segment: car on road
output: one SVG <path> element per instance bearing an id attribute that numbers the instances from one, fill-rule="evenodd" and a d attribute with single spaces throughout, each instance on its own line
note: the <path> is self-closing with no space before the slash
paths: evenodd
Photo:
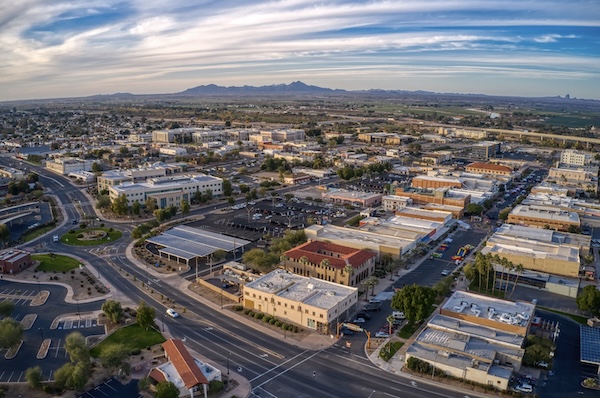
<path id="1" fill-rule="evenodd" d="M 375 337 L 380 338 L 386 338 L 390 337 L 389 333 L 384 331 L 377 331 Z"/>
<path id="2" fill-rule="evenodd" d="M 166 314 L 172 317 L 173 318 L 178 318 L 179 316 L 179 314 L 174 310 L 170 308 L 166 310 Z"/>
<path id="3" fill-rule="evenodd" d="M 58 235 L 54 235 L 53 238 L 53 242 L 55 243 L 59 241 L 59 237 Z"/>
<path id="4" fill-rule="evenodd" d="M 363 318 L 357 318 L 352 321 L 353 324 L 361 325 L 359 324 L 363 324 L 367 321 Z"/>
<path id="5" fill-rule="evenodd" d="M 77 224 L 78 220 L 77 219 L 73 219 L 75 220 L 72 220 L 72 224 L 74 225 Z"/>

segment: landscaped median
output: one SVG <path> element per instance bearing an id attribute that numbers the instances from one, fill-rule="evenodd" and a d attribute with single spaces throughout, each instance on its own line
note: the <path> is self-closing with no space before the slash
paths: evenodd
<path id="1" fill-rule="evenodd" d="M 112 345 L 121 344 L 132 353 L 136 356 L 142 350 L 157 344 L 163 343 L 165 340 L 160 332 L 153 328 L 143 328 L 136 323 L 131 325 L 123 327 L 117 330 L 93 348 L 90 351 L 91 356 L 98 359 L 106 349 Z"/>

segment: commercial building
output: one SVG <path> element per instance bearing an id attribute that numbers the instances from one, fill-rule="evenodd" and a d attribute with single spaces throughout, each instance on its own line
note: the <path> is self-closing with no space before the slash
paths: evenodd
<path id="1" fill-rule="evenodd" d="M 377 258 L 387 254 L 396 259 L 413 248 L 415 244 L 414 236 L 404 237 L 385 235 L 378 233 L 370 232 L 366 229 L 359 230 L 355 229 L 335 226 L 331 224 L 323 225 L 312 225 L 304 229 L 306 235 L 308 239 L 329 242 L 343 246 L 347 246 L 358 249 L 365 249 L 377 253 Z"/>
<path id="2" fill-rule="evenodd" d="M 522 204 L 517 206 L 509 213 L 507 222 L 512 224 L 564 231 L 579 229 L 581 226 L 580 216 L 575 212 L 562 210 L 553 206 L 549 206 L 531 205 L 527 206 Z"/>
<path id="3" fill-rule="evenodd" d="M 572 183 L 572 182 L 584 184 L 591 183 L 592 179 L 592 174 L 588 172 L 582 168 L 560 168 L 554 167 L 549 169 L 548 180 L 556 180 L 556 183 L 560 184 L 564 182 L 565 183 Z"/>
<path id="4" fill-rule="evenodd" d="M 483 130 L 470 129 L 452 128 L 439 127 L 438 131 L 440 135 L 449 135 L 458 138 L 464 138 L 480 140 L 484 139 L 488 137 L 487 131 Z"/>
<path id="5" fill-rule="evenodd" d="M 348 286 L 357 286 L 364 280 L 373 274 L 375 266 L 376 252 L 344 246 L 332 243 L 317 241 L 310 241 L 285 252 L 283 256 L 283 267 L 295 274 L 307 277 L 312 277 Z"/>
<path id="6" fill-rule="evenodd" d="M 512 374 L 520 371 L 524 354 L 523 344 L 531 326 L 535 308 L 533 304 L 519 301 L 515 302 L 478 295 L 458 290 L 449 298 L 436 315 L 428 322 L 427 326 L 417 337 L 407 350 L 405 359 L 416 358 L 426 362 L 453 377 L 493 387 L 498 390 L 507 391 Z"/>
<path id="7" fill-rule="evenodd" d="M 554 195 L 567 196 L 570 194 L 570 190 L 557 184 L 553 183 L 545 182 L 541 183 L 533 186 L 530 192 L 533 194 L 547 194 Z"/>
<path id="8" fill-rule="evenodd" d="M 310 278 L 297 275 L 283 269 L 277 269 L 243 286 L 243 304 L 245 308 L 271 315 L 281 320 L 288 321 L 309 329 L 318 331 L 325 334 L 332 334 L 338 322 L 343 321 L 352 313 L 356 306 L 358 298 L 358 289 L 315 278 Z"/>
<path id="9" fill-rule="evenodd" d="M 359 133 L 356 140 L 363 142 L 375 144 L 394 145 L 401 145 L 401 137 L 397 134 L 393 133 L 376 132 L 372 133 Z"/>
<path id="10" fill-rule="evenodd" d="M 201 391 L 204 397 L 207 398 L 208 389 L 210 381 L 221 381 L 222 377 L 221 372 L 215 367 L 192 356 L 181 340 L 171 339 L 162 344 L 167 362 L 161 365 L 152 368 L 148 377 L 158 383 L 163 382 L 171 382 L 179 389 L 179 396 L 189 396 L 193 398 L 196 392 Z"/>
<path id="11" fill-rule="evenodd" d="M 156 162 L 151 164 L 147 164 L 134 169 L 116 170 L 112 170 L 103 172 L 102 175 L 97 177 L 98 191 L 108 190 L 111 186 L 121 184 L 127 182 L 137 183 L 138 182 L 143 182 L 150 178 L 156 178 L 169 176 L 183 172 L 185 164 L 168 164 L 161 162 Z"/>
<path id="12" fill-rule="evenodd" d="M 21 170 L 10 167 L 9 167 L 3 166 L 5 167 L 0 167 L 0 177 L 3 177 L 12 179 L 17 180 L 21 180 L 25 178 L 25 173 Z"/>
<path id="13" fill-rule="evenodd" d="M 399 215 L 385 219 L 373 217 L 369 217 L 361 220 L 360 231 L 382 236 L 387 237 L 391 237 L 404 239 L 410 242 L 402 250 L 412 250 L 420 243 L 427 243 L 432 240 L 436 240 L 449 229 L 444 221 L 437 221 L 417 217 L 407 212 L 400 212 Z M 419 209 L 414 210 L 421 212 L 434 213 L 434 211 Z M 447 213 L 451 217 L 451 213 Z"/>
<path id="14" fill-rule="evenodd" d="M 577 278 L 580 273 L 581 261 L 580 256 L 584 256 L 589 253 L 591 241 L 589 236 L 577 234 L 560 232 L 543 229 L 504 224 L 486 241 L 486 246 L 480 251 L 484 254 L 490 254 L 505 258 L 515 264 L 522 264 L 525 269 L 533 270 L 555 275 Z"/>
<path id="15" fill-rule="evenodd" d="M 592 158 L 592 153 L 586 152 L 570 149 L 565 149 L 561 154 L 560 163 L 577 166 L 584 166 L 588 164 L 592 161 L 593 157 Z"/>
<path id="16" fill-rule="evenodd" d="M 349 204 L 362 207 L 368 207 L 380 205 L 382 200 L 383 194 L 379 194 L 367 192 L 350 191 L 339 189 L 332 189 L 322 193 L 322 201 L 331 202 L 338 204 Z"/>
<path id="17" fill-rule="evenodd" d="M 109 196 L 112 202 L 122 194 L 125 194 L 128 200 L 128 207 L 137 201 L 143 206 L 148 198 L 155 198 L 158 208 L 166 208 L 172 205 L 179 207 L 182 199 L 189 203 L 193 195 L 197 192 L 205 192 L 209 189 L 215 197 L 222 195 L 222 187 L 223 179 L 203 174 L 185 174 L 176 176 L 152 178 L 147 179 L 146 182 L 132 183 L 123 183 L 119 185 L 113 185 L 109 187 Z"/>
<path id="18" fill-rule="evenodd" d="M 29 267 L 32 263 L 31 255 L 27 252 L 16 249 L 7 249 L 0 251 L 0 274 L 9 274 L 13 275 L 18 273 L 23 270 Z"/>
<path id="19" fill-rule="evenodd" d="M 404 196 L 390 195 L 386 195 L 382 197 L 382 207 L 387 211 L 392 211 L 394 212 L 413 204 L 413 202 L 411 198 Z"/>
<path id="20" fill-rule="evenodd" d="M 461 188 L 462 184 L 460 180 L 456 178 L 446 178 L 439 176 L 430 176 L 422 175 L 420 176 L 416 176 L 412 179 L 411 186 L 416 188 L 431 189 L 447 187 L 450 188 L 454 187 L 457 188 Z"/>
<path id="21" fill-rule="evenodd" d="M 186 149 L 181 147 L 161 147 L 159 150 L 159 154 L 163 155 L 172 156 L 176 156 L 185 155 L 188 153 Z"/>
<path id="22" fill-rule="evenodd" d="M 481 159 L 487 159 L 494 158 L 501 153 L 501 143 L 492 141 L 485 141 L 481 142 L 478 142 L 469 147 L 470 156 Z"/>
<path id="23" fill-rule="evenodd" d="M 160 130 L 156 130 L 152 132 L 152 142 L 157 143 L 177 143 L 192 142 L 192 135 L 196 132 L 201 131 L 201 129 L 195 128 L 176 128 L 178 129 Z"/>
<path id="24" fill-rule="evenodd" d="M 92 171 L 92 165 L 97 162 L 94 160 L 88 160 L 76 158 L 59 158 L 52 160 L 48 160 L 45 167 L 49 170 L 62 175 L 67 175 L 72 172 L 88 171 Z"/>
<path id="25" fill-rule="evenodd" d="M 470 164 L 465 167 L 465 171 L 469 173 L 474 173 L 478 174 L 487 175 L 506 176 L 509 177 L 514 171 L 509 167 L 497 164 L 491 163 L 479 162 L 475 162 Z"/>
<path id="26" fill-rule="evenodd" d="M 424 189 L 418 188 L 405 188 L 401 187 L 396 189 L 396 196 L 404 196 L 412 199 L 414 205 L 423 206 L 427 206 L 431 204 L 446 206 L 451 206 L 447 209 L 453 208 L 452 212 L 455 218 L 460 218 L 464 213 L 465 206 L 470 203 L 471 196 L 469 194 L 457 193 L 451 192 L 449 188 Z"/>

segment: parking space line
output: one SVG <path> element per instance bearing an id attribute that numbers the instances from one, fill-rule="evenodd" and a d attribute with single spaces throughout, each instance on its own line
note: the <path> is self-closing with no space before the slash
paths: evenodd
<path id="1" fill-rule="evenodd" d="M 20 382 L 24 372 L 22 371 L 19 376 L 19 377 L 16 381 L 16 382 Z"/>
<path id="2" fill-rule="evenodd" d="M 4 375 L 5 371 L 1 371 L 3 372 L 0 374 L 0 379 L 1 381 Z"/>
<path id="3" fill-rule="evenodd" d="M 106 396 L 108 396 L 108 394 L 107 394 L 101 390 L 101 386 L 97 386 L 94 390 L 96 390 Z"/>
<path id="4" fill-rule="evenodd" d="M 48 381 L 48 382 L 52 380 L 52 376 L 53 372 L 52 369 L 49 374 L 49 377 L 47 381 Z"/>
<path id="5" fill-rule="evenodd" d="M 114 380 L 115 379 L 109 379 L 108 381 L 104 382 L 105 385 L 114 391 L 118 391 L 115 388 L 111 387 L 108 383 Z"/>
<path id="6" fill-rule="evenodd" d="M 10 382 L 11 379 L 14 373 L 14 371 L 12 371 L 6 382 Z"/>
<path id="7" fill-rule="evenodd" d="M 58 357 L 58 353 L 60 346 L 62 340 L 60 338 L 57 344 L 55 356 L 56 359 Z"/>

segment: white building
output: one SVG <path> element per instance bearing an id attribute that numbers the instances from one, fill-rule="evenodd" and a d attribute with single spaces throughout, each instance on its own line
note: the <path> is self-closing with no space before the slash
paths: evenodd
<path id="1" fill-rule="evenodd" d="M 120 185 L 114 185 L 109 187 L 109 195 L 112 202 L 122 194 L 125 194 L 128 200 L 128 205 L 130 206 L 137 201 L 143 206 L 148 198 L 155 198 L 159 208 L 165 208 L 172 205 L 179 207 L 182 199 L 189 203 L 194 195 L 197 191 L 204 193 L 208 190 L 212 191 L 213 196 L 218 196 L 222 195 L 222 187 L 223 179 L 203 174 L 187 174 L 168 177 L 151 178 L 139 183 L 124 183 Z"/>
<path id="2" fill-rule="evenodd" d="M 177 147 L 164 147 L 159 149 L 159 153 L 164 155 L 173 156 L 187 155 L 187 151 L 185 148 Z"/>
<path id="3" fill-rule="evenodd" d="M 412 205 L 413 202 L 411 198 L 402 196 L 392 195 L 387 195 L 382 197 L 382 207 L 387 211 L 397 211 L 408 206 Z"/>
<path id="4" fill-rule="evenodd" d="M 67 175 L 72 172 L 92 171 L 92 166 L 97 160 L 88 160 L 76 158 L 58 158 L 53 160 L 48 160 L 46 163 L 46 168 L 49 170 L 62 175 Z"/>
<path id="5" fill-rule="evenodd" d="M 243 304 L 245 308 L 265 313 L 294 323 L 306 328 L 318 331 L 325 334 L 333 334 L 336 329 L 337 323 L 345 320 L 355 308 L 358 298 L 358 289 L 356 288 L 314 278 L 304 277 L 282 269 L 277 269 L 243 286 Z"/>
<path id="6" fill-rule="evenodd" d="M 561 154 L 560 163 L 571 165 L 583 166 L 590 163 L 592 159 L 592 154 L 586 152 L 570 149 L 565 149 Z"/>

